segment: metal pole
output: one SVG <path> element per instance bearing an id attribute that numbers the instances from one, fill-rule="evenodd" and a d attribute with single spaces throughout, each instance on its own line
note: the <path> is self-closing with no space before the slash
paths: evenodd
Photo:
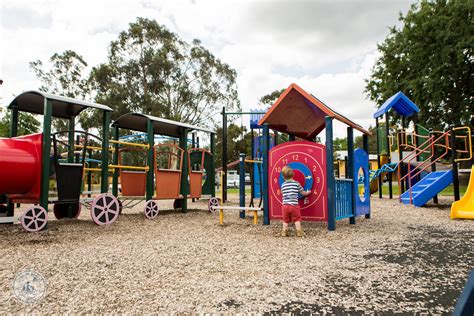
<path id="1" fill-rule="evenodd" d="M 179 146 L 184 150 L 182 166 L 181 183 L 181 194 L 183 197 L 182 204 L 182 211 L 183 213 L 187 212 L 187 204 L 188 184 L 189 186 L 188 179 L 188 157 L 187 152 L 188 154 L 187 147 L 187 128 L 183 128 L 181 133 L 179 142 L 180 142 Z"/>
<path id="2" fill-rule="evenodd" d="M 454 197 L 454 201 L 458 201 L 460 198 L 459 180 L 458 167 L 456 160 L 457 157 L 456 140 L 455 134 L 453 128 L 454 128 L 452 125 L 451 130 L 450 141 L 451 153 L 452 151 L 451 160 L 452 165 L 453 183 Z"/>
<path id="3" fill-rule="evenodd" d="M 222 136 L 222 171 L 223 173 L 221 186 L 223 202 L 221 203 L 225 203 L 227 200 L 227 116 L 225 111 L 225 107 L 223 107 L 222 110 L 223 123 Z"/>
<path id="4" fill-rule="evenodd" d="M 390 124 L 389 116 L 388 112 L 386 113 L 385 114 L 385 121 L 386 135 L 385 140 L 387 143 L 387 147 L 388 163 L 391 163 L 391 151 L 389 139 L 389 122 Z M 389 190 L 389 198 L 392 199 L 393 197 L 392 178 L 392 173 L 388 172 L 387 175 Z"/>
<path id="5" fill-rule="evenodd" d="M 266 122 L 263 126 L 263 154 L 262 152 L 263 164 L 262 173 L 263 175 L 261 179 L 262 183 L 262 192 L 261 192 L 263 200 L 264 215 L 264 219 L 263 224 L 268 226 L 270 223 L 269 208 L 268 185 L 269 157 L 269 149 L 270 145 L 269 140 L 269 126 Z"/>
<path id="6" fill-rule="evenodd" d="M 400 162 L 403 158 L 403 131 L 398 129 L 397 134 L 397 138 L 399 146 L 398 147 L 398 157 Z M 400 168 L 400 177 L 402 178 L 405 176 L 406 172 L 405 173 L 406 168 L 405 168 L 403 163 L 399 163 L 398 168 Z M 400 185 L 399 190 L 399 195 L 401 195 L 404 191 L 405 193 L 405 182 L 401 181 L 399 181 Z M 409 186 L 407 184 L 406 188 L 408 189 Z"/>
<path id="7" fill-rule="evenodd" d="M 112 190 L 112 194 L 117 197 L 118 197 L 118 186 L 119 174 L 119 170 L 120 169 L 116 168 L 114 170 L 113 177 Z M 115 142 L 114 146 L 113 159 L 113 163 L 114 165 L 118 165 L 119 163 L 118 159 L 119 155 L 119 144 Z M 114 125 L 113 130 L 113 134 L 114 139 L 118 141 L 119 139 L 119 127 Z"/>
<path id="8" fill-rule="evenodd" d="M 90 192 L 92 191 L 92 173 L 89 169 L 89 171 L 87 171 L 87 180 L 88 190 L 89 192 L 88 197 L 90 197 L 92 196 Z M 88 151 L 88 155 L 89 159 L 92 159 L 92 149 L 89 149 Z"/>
<path id="9" fill-rule="evenodd" d="M 154 161 L 154 135 L 153 122 L 149 119 L 147 119 L 147 139 L 149 146 L 147 157 L 147 161 L 148 169 L 146 181 L 146 201 L 150 201 L 153 197 L 154 185 L 154 174 L 155 170 Z"/>
<path id="10" fill-rule="evenodd" d="M 436 159 L 436 147 L 433 145 L 431 145 L 432 150 L 431 151 L 431 156 L 432 154 L 431 161 L 431 171 L 434 172 L 436 171 L 436 163 L 434 162 Z M 429 132 L 430 137 L 432 137 L 432 142 L 435 138 L 434 133 L 432 129 L 430 127 Z M 438 196 L 436 193 L 433 198 L 433 202 L 436 204 L 438 204 Z"/>
<path id="11" fill-rule="evenodd" d="M 50 163 L 51 139 L 51 133 L 52 111 L 52 103 L 49 99 L 45 98 L 44 100 L 43 127 L 43 137 L 42 160 L 41 185 L 40 188 L 40 205 L 46 210 L 48 210 L 49 183 Z M 47 225 L 46 225 L 44 229 L 47 229 Z"/>
<path id="12" fill-rule="evenodd" d="M 101 193 L 106 193 L 108 190 L 108 175 L 109 153 L 109 147 L 110 129 L 111 113 L 108 111 L 103 111 L 103 120 L 102 124 L 103 128 L 102 139 L 102 151 L 101 174 Z"/>
<path id="13" fill-rule="evenodd" d="M 364 134 L 363 135 L 362 137 L 363 141 L 363 148 L 366 153 L 368 153 L 367 154 L 369 158 L 369 144 L 368 135 Z M 365 214 L 365 218 L 367 218 L 369 219 L 371 215 L 370 212 L 370 206 L 369 208 L 369 213 L 367 214 Z M 369 161 L 369 166 L 367 166 L 370 170 L 370 158 Z M 370 192 L 369 194 L 369 205 L 370 203 Z M 369 183 L 369 193 L 370 191 L 370 181 Z"/>
<path id="14" fill-rule="evenodd" d="M 196 133 L 194 132 L 190 133 L 192 134 L 192 146 L 190 147 L 195 148 L 197 147 L 195 147 L 196 145 Z M 192 198 L 192 202 L 195 202 L 195 198 Z M 191 168 L 192 170 L 192 165 Z"/>
<path id="15" fill-rule="evenodd" d="M 328 230 L 333 231 L 336 229 L 335 208 L 335 201 L 334 197 L 335 189 L 334 173 L 333 166 L 333 130 L 332 117 L 327 116 L 325 117 L 326 139 L 326 158 L 327 190 L 328 198 L 327 196 L 328 214 Z"/>
<path id="16" fill-rule="evenodd" d="M 212 155 L 211 158 L 212 158 L 211 165 L 211 170 L 208 171 L 208 176 L 210 177 L 211 181 L 211 196 L 214 197 L 215 197 L 215 175 L 216 177 L 215 168 L 215 157 L 216 153 L 215 148 L 215 135 L 216 134 L 212 133 L 210 135 L 210 150 Z"/>
<path id="17" fill-rule="evenodd" d="M 256 176 L 255 173 L 255 164 L 251 164 L 250 166 L 251 186 L 250 184 L 251 198 L 251 203 L 253 203 L 253 199 L 255 198 L 255 193 L 254 189 Z M 254 145 L 255 147 L 254 136 L 254 130 L 251 126 L 251 132 L 250 130 L 251 136 L 251 159 L 254 160 L 257 158 L 255 154 L 255 150 Z"/>
<path id="18" fill-rule="evenodd" d="M 240 194 L 239 205 L 241 207 L 245 207 L 245 154 L 240 152 L 239 157 L 239 196 Z M 240 218 L 243 219 L 245 218 L 245 210 L 241 210 L 240 213 Z"/>
<path id="19" fill-rule="evenodd" d="M 350 224 L 356 224 L 356 194 L 358 194 L 358 178 L 355 170 L 354 169 L 354 144 L 353 127 L 347 127 L 347 135 L 348 157 L 347 162 L 348 166 L 347 171 L 348 169 L 348 173 L 346 176 L 347 179 L 352 179 L 352 185 L 351 189 L 352 191 L 350 195 L 351 197 L 351 202 L 352 206 L 353 216 L 349 218 Z"/>
<path id="20" fill-rule="evenodd" d="M 379 141 L 380 143 L 379 128 L 380 128 L 379 124 L 379 120 L 380 119 L 376 118 L 376 138 L 377 158 L 377 168 L 380 169 L 381 169 L 380 154 L 380 146 Z M 382 192 L 382 177 L 380 173 L 378 176 L 378 194 L 380 199 L 383 197 Z"/>

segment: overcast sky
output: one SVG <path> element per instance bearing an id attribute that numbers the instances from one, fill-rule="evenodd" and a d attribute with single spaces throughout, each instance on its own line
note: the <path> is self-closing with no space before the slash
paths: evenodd
<path id="1" fill-rule="evenodd" d="M 9 103 L 13 96 L 24 90 L 38 89 L 39 85 L 28 65 L 30 61 L 39 59 L 46 61 L 53 53 L 71 49 L 79 53 L 92 66 L 105 61 L 109 43 L 137 17 L 153 18 L 189 42 L 196 37 L 216 56 L 237 70 L 239 95 L 243 109 L 256 108 L 260 97 L 276 89 L 285 88 L 291 83 L 296 83 L 351 119 L 366 127 L 374 123 L 372 116 L 376 106 L 364 95 L 364 79 L 368 77 L 377 56 L 377 45 L 388 35 L 388 26 L 399 25 L 398 18 L 400 12 L 405 13 L 415 0 L 335 0 L 239 1 L 221 0 L 212 1 L 190 0 L 186 1 L 130 0 L 2 0 L 0 38 L 0 76 L 5 82 L 0 88 L 3 106 Z"/>

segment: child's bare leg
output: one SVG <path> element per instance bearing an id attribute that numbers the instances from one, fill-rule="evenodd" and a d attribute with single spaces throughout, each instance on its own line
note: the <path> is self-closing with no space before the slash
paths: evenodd
<path id="1" fill-rule="evenodd" d="M 301 230 L 301 222 L 295 222 L 295 226 L 297 230 Z"/>
<path id="2" fill-rule="evenodd" d="M 283 228 L 281 234 L 282 237 L 286 237 L 290 236 L 288 234 L 288 223 L 283 222 Z"/>

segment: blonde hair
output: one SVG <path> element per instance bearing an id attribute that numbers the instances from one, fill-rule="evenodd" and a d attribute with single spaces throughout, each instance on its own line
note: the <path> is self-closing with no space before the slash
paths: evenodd
<path id="1" fill-rule="evenodd" d="M 284 168 L 283 166 L 282 172 L 284 179 L 287 180 L 292 179 L 294 175 L 293 169 L 291 167 L 287 166 L 285 166 Z"/>

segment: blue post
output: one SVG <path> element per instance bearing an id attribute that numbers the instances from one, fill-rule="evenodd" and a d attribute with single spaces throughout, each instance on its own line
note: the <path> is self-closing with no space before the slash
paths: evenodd
<path id="1" fill-rule="evenodd" d="M 365 152 L 366 150 L 366 152 L 369 157 L 369 148 L 368 135 L 365 134 L 361 137 L 363 137 L 363 148 Z M 370 211 L 370 207 L 369 209 L 369 213 L 367 214 L 365 214 L 365 218 L 370 219 L 371 216 Z M 369 161 L 369 166 L 367 166 L 368 170 L 370 169 L 370 159 Z M 369 193 L 370 191 L 370 181 L 369 183 Z M 368 194 L 368 197 L 370 201 L 370 194 Z"/>
<path id="2" fill-rule="evenodd" d="M 327 184 L 327 189 L 328 197 L 327 201 L 328 207 L 328 230 L 333 231 L 336 229 L 335 210 L 335 201 L 334 197 L 335 193 L 335 186 L 333 162 L 333 129 L 332 118 L 328 116 L 325 117 L 326 139 L 326 156 L 327 164 L 326 162 Z"/>
<path id="3" fill-rule="evenodd" d="M 240 152 L 239 157 L 239 177 L 240 183 L 239 181 L 240 204 L 239 202 L 240 207 L 245 207 L 245 154 Z M 240 218 L 243 219 L 245 218 L 245 210 L 241 210 L 240 213 Z"/>
<path id="4" fill-rule="evenodd" d="M 268 166 L 270 140 L 269 137 L 269 127 L 267 123 L 263 125 L 263 157 L 262 184 L 262 188 L 263 192 L 262 193 L 264 213 L 264 218 L 263 225 L 270 225 L 269 208 L 268 185 L 268 172 L 269 164 Z"/>
<path id="5" fill-rule="evenodd" d="M 354 146 L 353 127 L 347 127 L 347 137 L 348 155 L 347 166 L 348 174 L 348 178 L 353 180 L 351 188 L 350 196 L 352 211 L 353 216 L 349 218 L 350 224 L 356 224 L 356 216 L 355 218 L 356 210 L 355 195 L 358 191 L 358 179 L 354 172 L 355 172 L 354 167 Z"/>

